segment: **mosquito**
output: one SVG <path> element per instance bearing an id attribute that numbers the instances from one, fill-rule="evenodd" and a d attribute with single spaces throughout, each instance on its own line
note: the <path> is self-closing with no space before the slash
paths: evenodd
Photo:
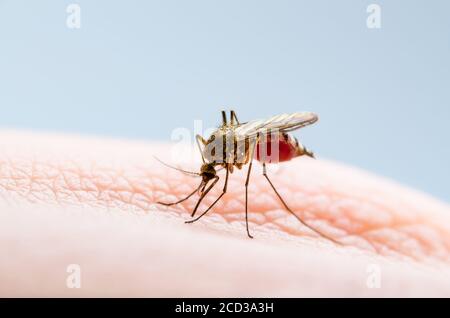
<path id="1" fill-rule="evenodd" d="M 226 111 L 222 111 L 222 123 L 211 135 L 207 140 L 200 135 L 196 135 L 196 142 L 202 158 L 202 164 L 199 173 L 184 170 L 162 163 L 169 167 L 190 175 L 202 177 L 198 187 L 185 197 L 177 201 L 168 203 L 162 202 L 157 203 L 167 206 L 175 205 L 187 200 L 195 194 L 200 194 L 197 202 L 191 214 L 192 219 L 184 223 L 194 223 L 206 215 L 225 194 L 227 190 L 229 175 L 233 173 L 234 168 L 241 169 L 244 165 L 248 165 L 245 186 L 245 219 L 248 238 L 254 238 L 250 233 L 248 221 L 248 188 L 254 158 L 262 164 L 262 173 L 286 210 L 291 214 L 301 223 L 322 237 L 339 244 L 337 241 L 321 232 L 308 224 L 291 210 L 268 176 L 266 164 L 288 161 L 299 156 L 308 156 L 314 159 L 314 154 L 298 142 L 297 138 L 293 137 L 288 133 L 315 123 L 318 119 L 317 115 L 311 112 L 298 112 L 290 114 L 281 114 L 262 120 L 255 120 L 243 123 L 238 120 L 235 111 L 231 110 L 228 122 Z M 210 206 L 201 214 L 194 218 L 201 203 L 206 196 L 216 185 L 220 178 L 217 174 L 220 169 L 225 169 L 225 179 L 222 192 Z"/>

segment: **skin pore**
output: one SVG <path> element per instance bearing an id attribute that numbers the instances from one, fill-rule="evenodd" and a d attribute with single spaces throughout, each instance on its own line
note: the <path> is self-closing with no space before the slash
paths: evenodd
<path id="1" fill-rule="evenodd" d="M 247 238 L 244 216 L 244 198 L 245 168 L 230 175 L 227 193 L 207 215 L 194 224 L 184 224 L 196 203 L 197 195 L 179 205 L 168 207 L 155 204 L 158 200 L 175 201 L 192 192 L 201 180 L 163 166 L 153 155 L 171 164 L 171 148 L 168 144 L 0 130 L 0 296 L 184 296 L 189 297 L 290 296 L 450 296 L 450 209 L 448 205 L 427 195 L 358 169 L 320 159 L 300 158 L 268 168 L 268 174 L 288 205 L 310 225 L 341 242 L 345 246 L 339 246 L 320 237 L 300 223 L 284 209 L 264 178 L 259 164 L 254 164 L 249 189 L 249 222 L 253 240 Z M 81 270 L 81 288 L 68 288 L 66 283 L 69 264 L 78 264 Z M 221 194 L 224 171 L 220 171 L 221 179 L 200 205 L 199 215 Z M 198 171 L 201 162 L 199 158 L 179 166 L 186 170 Z M 371 284 L 373 275 L 379 275 L 379 284 Z"/>

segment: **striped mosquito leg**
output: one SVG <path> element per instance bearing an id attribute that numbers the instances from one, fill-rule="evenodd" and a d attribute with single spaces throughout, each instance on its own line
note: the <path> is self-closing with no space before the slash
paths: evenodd
<path id="1" fill-rule="evenodd" d="M 248 216 L 248 188 L 250 177 L 252 166 L 254 154 L 254 152 L 257 142 L 258 138 L 255 138 L 251 145 L 250 146 L 249 151 L 250 161 L 248 169 L 247 176 L 245 184 L 245 213 L 246 227 L 247 233 L 249 238 L 253 238 L 249 231 Z"/>
<path id="2" fill-rule="evenodd" d="M 216 200 L 200 215 L 196 218 L 188 221 L 185 221 L 185 223 L 192 223 L 197 221 L 201 218 L 208 212 L 209 212 L 212 207 L 219 201 L 226 192 L 227 191 L 227 187 L 229 172 L 228 168 L 226 171 L 226 173 L 224 187 L 222 192 Z"/>
<path id="3" fill-rule="evenodd" d="M 287 210 L 299 221 L 305 226 L 324 238 L 329 240 L 339 245 L 343 245 L 341 243 L 328 236 L 314 228 L 309 225 L 298 216 L 290 209 L 276 189 L 274 185 L 272 183 L 267 174 L 266 168 L 266 164 L 264 162 L 263 164 L 263 174 L 278 197 L 286 209 Z"/>

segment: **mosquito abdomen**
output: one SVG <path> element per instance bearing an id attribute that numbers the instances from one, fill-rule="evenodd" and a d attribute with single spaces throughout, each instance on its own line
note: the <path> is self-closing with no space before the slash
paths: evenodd
<path id="1" fill-rule="evenodd" d="M 300 155 L 299 148 L 300 147 L 295 140 L 285 133 L 280 133 L 275 136 L 268 134 L 264 137 L 259 139 L 256 149 L 256 153 L 255 157 L 258 161 L 268 163 L 274 163 L 288 161 Z"/>

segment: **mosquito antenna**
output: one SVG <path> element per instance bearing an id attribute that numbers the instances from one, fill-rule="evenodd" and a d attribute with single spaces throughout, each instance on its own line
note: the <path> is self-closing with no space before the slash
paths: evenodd
<path id="1" fill-rule="evenodd" d="M 174 169 L 188 175 L 197 176 L 202 176 L 199 173 L 188 171 L 172 166 L 164 162 L 155 156 L 153 157 L 162 164 L 166 166 L 167 167 Z"/>

